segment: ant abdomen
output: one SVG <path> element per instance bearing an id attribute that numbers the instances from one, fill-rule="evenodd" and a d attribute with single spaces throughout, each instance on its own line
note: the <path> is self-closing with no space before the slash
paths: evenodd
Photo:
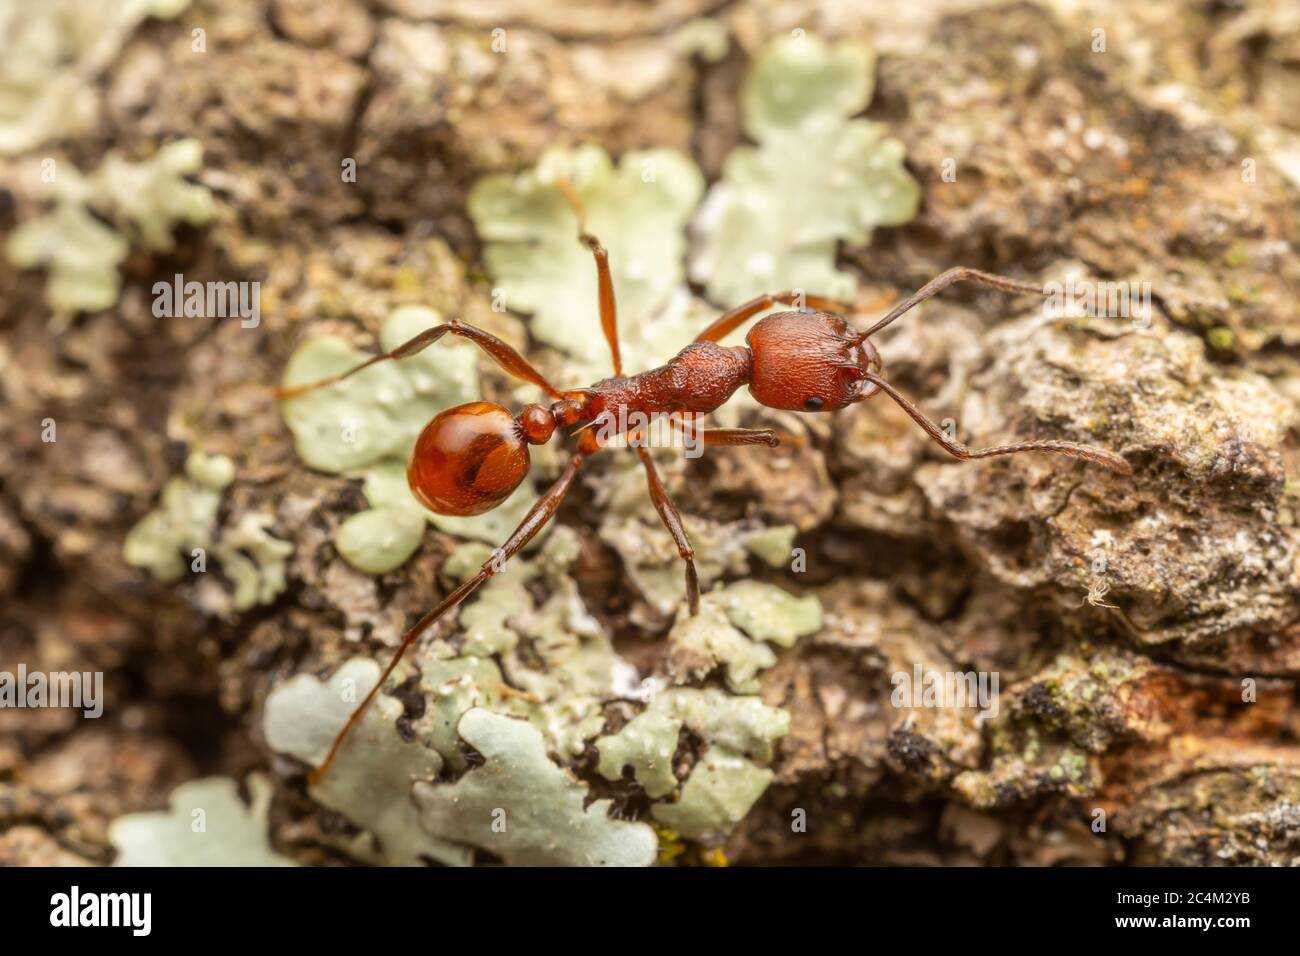
<path id="1" fill-rule="evenodd" d="M 426 425 L 416 443 L 408 468 L 408 481 L 412 491 L 422 504 L 439 514 L 465 516 L 484 513 L 501 504 L 518 486 L 529 470 L 530 458 L 523 426 L 503 406 L 485 402 L 472 402 L 444 410 Z"/>

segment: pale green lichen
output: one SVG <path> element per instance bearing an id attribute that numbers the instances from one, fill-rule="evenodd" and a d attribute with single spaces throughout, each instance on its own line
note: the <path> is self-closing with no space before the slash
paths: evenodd
<path id="1" fill-rule="evenodd" d="M 166 19 L 179 15 L 191 0 L 42 0 L 37 4 L 18 0 L 0 1 L 0 35 L 5 38 L 4 54 L 0 58 L 0 154 L 15 154 L 30 150 L 49 140 L 72 137 L 88 128 L 97 116 L 97 95 L 93 80 L 112 61 L 136 27 L 147 17 Z"/>
<path id="2" fill-rule="evenodd" d="M 235 587 L 231 602 L 236 611 L 245 611 L 257 604 L 269 604 L 287 587 L 287 560 L 294 546 L 271 535 L 267 529 L 272 522 L 268 516 L 246 512 L 235 526 L 218 535 L 215 525 L 223 491 L 234 479 L 234 464 L 223 455 L 208 456 L 196 451 L 187 458 L 185 474 L 171 478 L 164 486 L 159 507 L 147 513 L 127 534 L 122 548 L 127 564 L 148 569 L 158 580 L 168 583 L 179 581 L 190 571 L 204 572 L 209 554 L 219 565 Z"/>
<path id="3" fill-rule="evenodd" d="M 502 855 L 498 841 L 477 842 L 478 827 L 450 839 L 420 827 L 411 810 L 410 783 L 468 770 L 458 724 L 476 706 L 526 721 L 543 745 L 561 759 L 574 759 L 603 728 L 602 703 L 613 695 L 616 670 L 631 667 L 617 657 L 602 629 L 584 608 L 568 570 L 579 552 L 576 534 L 559 527 L 533 559 L 514 558 L 461 610 L 461 634 L 432 641 L 416 660 L 426 704 L 423 716 L 412 725 L 413 740 L 402 740 L 394 725 L 403 708 L 393 699 L 381 695 L 339 755 L 331 772 L 311 791 L 314 798 L 348 817 L 371 836 L 343 849 L 365 860 L 413 863 L 426 856 L 447 863 L 470 863 L 472 845 Z M 314 765 L 319 762 L 346 716 L 378 678 L 378 665 L 359 659 L 347 663 L 328 684 L 302 674 L 277 687 L 268 698 L 264 727 L 269 746 Z M 570 819 L 572 789 L 553 787 L 559 767 L 547 760 L 550 771 L 533 761 L 529 770 L 542 774 L 537 798 L 550 794 L 554 806 L 527 806 L 514 789 L 503 789 L 491 799 L 508 813 Z M 468 544 L 453 554 L 442 571 L 454 580 L 475 570 L 490 551 L 482 544 Z M 590 822 L 576 822 L 571 842 L 553 846 L 554 861 L 572 860 L 595 851 L 586 841 L 596 832 Z M 535 601 L 530 587 L 536 587 L 548 596 Z"/>
<path id="4" fill-rule="evenodd" d="M 426 706 L 403 740 L 395 727 L 402 705 L 381 694 L 312 796 L 366 830 L 365 838 L 339 848 L 367 861 L 415 863 L 426 857 L 449 863 L 471 862 L 471 846 L 511 862 L 578 863 L 627 857 L 630 840 L 640 860 L 645 837 L 608 834 L 605 808 L 577 813 L 590 794 L 562 769 L 596 741 L 602 776 L 617 780 L 626 765 L 655 802 L 651 816 L 689 839 L 713 845 L 729 832 L 770 782 L 773 742 L 789 730 L 786 712 L 720 689 L 677 687 L 661 691 L 620 733 L 605 736 L 604 704 L 637 683 L 637 670 L 617 655 L 599 623 L 586 611 L 570 571 L 579 549 L 576 532 L 559 526 L 536 556 L 511 560 L 462 607 L 455 632 L 432 641 L 413 660 Z M 790 597 L 772 586 L 741 583 L 705 596 L 700 618 L 683 618 L 731 632 L 733 645 L 704 642 L 717 656 L 701 657 L 700 647 L 687 648 L 700 670 L 675 676 L 681 681 L 726 664 L 738 693 L 753 693 L 756 673 L 776 659 L 770 648 L 731 625 L 727 609 L 756 634 L 785 647 L 820 624 L 817 602 Z M 372 685 L 380 668 L 367 660 L 346 663 L 328 684 L 303 674 L 276 688 L 266 702 L 265 735 L 271 748 L 316 765 L 349 712 Z M 471 769 L 464 743 L 487 755 L 463 722 L 476 709 L 496 721 L 489 735 L 503 762 Z M 492 550 L 479 542 L 457 548 L 441 569 L 449 585 L 476 571 Z M 683 728 L 695 733 L 708 748 L 680 787 L 671 761 Z M 753 621 L 746 603 L 773 610 L 771 620 Z M 412 784 L 423 810 L 418 821 L 411 810 Z M 675 655 L 683 648 L 677 629 L 669 639 Z M 410 670 L 398 670 L 391 686 L 407 682 Z M 437 783 L 448 775 L 464 774 L 456 784 Z M 763 657 L 747 666 L 744 654 Z M 538 842 L 548 826 L 552 839 Z"/>
<path id="5" fill-rule="evenodd" d="M 190 567 L 193 549 L 210 550 L 212 534 L 223 491 L 234 478 L 234 464 L 224 456 L 207 456 L 195 451 L 188 458 L 184 475 L 171 478 L 164 486 L 159 507 L 146 514 L 127 534 L 124 544 L 125 559 L 130 566 L 147 568 L 158 580 L 174 583 L 184 577 Z"/>
<path id="6" fill-rule="evenodd" d="M 151 252 L 170 252 L 174 247 L 173 233 L 179 224 L 202 225 L 211 220 L 215 211 L 212 196 L 206 187 L 188 182 L 185 177 L 195 175 L 202 166 L 203 146 L 197 139 L 184 139 L 163 145 L 151 159 L 137 163 L 126 160 L 116 153 L 109 153 L 89 182 L 92 192 L 90 205 L 108 216 L 127 237 L 133 246 Z"/>
<path id="7" fill-rule="evenodd" d="M 618 780 L 628 766 L 646 794 L 657 801 L 651 808 L 651 816 L 681 836 L 706 845 L 721 843 L 767 788 L 774 774 L 763 765 L 772 760 L 775 741 L 789 732 L 789 715 L 782 710 L 764 705 L 758 697 L 735 697 L 717 689 L 672 688 L 657 695 L 642 713 L 615 734 L 602 737 L 595 743 L 600 756 L 597 771 L 610 780 Z M 674 764 L 682 729 L 688 729 L 704 741 L 706 749 L 680 787 Z"/>
<path id="8" fill-rule="evenodd" d="M 293 861 L 276 853 L 269 847 L 267 815 L 274 789 L 264 777 L 254 774 L 247 782 L 252 804 L 246 806 L 240 798 L 234 779 L 217 777 L 191 781 L 176 788 L 170 796 L 168 811 L 131 814 L 115 819 L 108 827 L 108 839 L 117 851 L 116 866 L 208 867 L 273 867 L 296 866 Z"/>
<path id="9" fill-rule="evenodd" d="M 111 152 L 95 173 L 84 177 L 66 163 L 50 185 L 54 210 L 19 226 L 10 237 L 5 249 L 10 262 L 22 268 L 45 267 L 48 271 L 46 298 L 58 313 L 107 308 L 116 302 L 122 284 L 118 267 L 133 245 L 151 252 L 167 252 L 173 247 L 172 233 L 179 222 L 200 225 L 210 221 L 215 211 L 210 191 L 185 179 L 200 169 L 203 148 L 197 140 L 187 139 L 165 145 L 151 159 L 134 164 Z"/>
<path id="10" fill-rule="evenodd" d="M 378 363 L 339 383 L 283 402 L 283 416 L 294 436 L 298 454 L 309 466 L 328 473 L 362 476 L 369 509 L 343 521 L 334 540 L 342 556 L 357 569 L 376 575 L 403 565 L 419 546 L 426 520 L 449 534 L 497 542 L 506 538 L 537 498 L 527 481 L 500 507 L 484 515 L 465 517 L 437 515 L 422 507 L 412 494 L 406 479 L 406 462 L 422 429 L 438 412 L 476 398 L 478 385 L 475 346 L 453 340 L 445 340 L 403 360 Z M 285 370 L 283 385 L 299 385 L 330 377 L 365 361 L 369 355 L 332 336 L 310 339 L 295 351 Z M 388 315 L 380 334 L 380 349 L 388 352 L 443 320 L 439 314 L 422 306 L 402 306 Z"/>
<path id="11" fill-rule="evenodd" d="M 647 603 L 659 616 L 668 616 L 685 601 L 685 585 L 681 559 L 674 541 L 664 526 L 646 492 L 645 475 L 638 460 L 628 457 L 604 479 L 602 516 L 599 530 L 600 538 L 620 555 L 630 580 Z M 727 574 L 746 574 L 754 557 L 773 567 L 787 563 L 796 529 L 793 525 L 762 526 L 751 521 L 716 521 L 685 512 L 682 519 L 694 549 L 697 574 L 704 590 Z M 659 469 L 665 475 L 683 464 L 670 461 Z M 684 467 L 689 469 L 693 463 L 685 462 Z"/>
<path id="12" fill-rule="evenodd" d="M 679 786 L 672 762 L 682 729 L 689 728 L 714 748 L 738 757 L 752 758 L 765 763 L 772 759 L 774 741 L 789 732 L 789 716 L 782 710 L 764 705 L 758 697 L 737 697 L 717 689 L 671 688 L 656 695 L 645 710 L 615 734 L 601 737 L 595 742 L 599 754 L 598 771 L 609 780 L 619 780 L 625 767 L 632 768 L 634 777 L 650 797 L 658 799 L 671 795 Z"/>
<path id="13" fill-rule="evenodd" d="M 743 88 L 742 111 L 746 131 L 758 145 L 737 147 L 726 160 L 721 181 L 712 187 L 698 221 L 700 240 L 691 259 L 691 278 L 706 284 L 710 298 L 721 303 L 737 303 L 762 293 L 792 288 L 840 299 L 852 299 L 857 280 L 834 267 L 838 241 L 865 244 L 877 226 L 902 224 L 914 216 L 919 204 L 919 186 L 903 167 L 903 145 L 885 137 L 882 125 L 850 117 L 862 111 L 870 100 L 875 59 L 868 48 L 848 42 L 829 47 L 814 37 L 799 35 L 773 43 L 752 66 Z"/>
<path id="14" fill-rule="evenodd" d="M 722 842 L 740 820 L 746 815 L 774 778 L 772 772 L 747 760 L 730 755 L 718 749 L 711 749 L 700 759 L 683 787 L 680 799 L 673 803 L 656 804 L 651 811 L 653 817 L 682 836 L 705 845 L 716 845 Z"/>
<path id="15" fill-rule="evenodd" d="M 432 687 L 427 715 L 414 727 L 417 739 L 404 740 L 395 726 L 403 706 L 382 694 L 351 734 L 330 772 L 308 791 L 316 801 L 346 816 L 366 832 L 336 847 L 363 861 L 417 866 L 427 858 L 449 865 L 470 865 L 477 847 L 514 864 L 650 864 L 658 844 L 651 828 L 608 819 L 608 800 L 586 806 L 589 790 L 547 756 L 546 736 L 529 721 L 482 708 L 502 704 L 504 687 L 498 668 L 490 658 L 460 658 L 425 663 L 422 687 Z M 347 716 L 378 678 L 379 666 L 363 658 L 345 663 L 327 684 L 309 675 L 298 675 L 276 688 L 267 699 L 263 728 L 269 746 L 314 766 L 319 763 Z M 485 765 L 467 770 L 462 741 L 487 758 Z M 464 775 L 454 783 L 435 783 L 445 767 Z"/>
<path id="16" fill-rule="evenodd" d="M 438 343 L 406 359 L 378 363 L 340 382 L 282 402 L 283 417 L 293 434 L 298 455 L 312 468 L 335 474 L 354 473 L 389 459 L 404 463 L 421 430 L 440 410 L 472 399 L 477 388 L 474 346 L 453 340 Z M 339 374 L 373 356 L 337 338 L 326 336 L 309 339 L 292 354 L 281 381 L 284 386 L 307 384 Z M 442 317 L 431 309 L 407 305 L 391 312 L 381 328 L 380 351 L 392 350 L 420 332 L 443 322 Z"/>
<path id="17" fill-rule="evenodd" d="M 247 610 L 257 604 L 270 604 L 287 586 L 287 560 L 295 548 L 291 543 L 273 537 L 267 529 L 272 522 L 269 516 L 245 512 L 236 525 L 222 535 L 213 552 L 225 573 L 234 585 L 233 606 L 240 611 Z"/>
<path id="18" fill-rule="evenodd" d="M 589 789 L 548 758 L 542 734 L 528 722 L 475 707 L 464 714 L 458 725 L 458 735 L 484 758 L 483 764 L 468 771 L 453 784 L 416 783 L 413 794 L 424 829 L 445 839 L 466 841 L 489 851 L 510 865 L 648 866 L 655 861 L 658 843 L 652 827 L 609 818 L 610 800 L 588 801 Z"/>
<path id="19" fill-rule="evenodd" d="M 352 515 L 341 524 L 336 534 L 335 544 L 340 554 L 354 567 L 367 573 L 378 574 L 400 567 L 418 547 L 426 525 L 425 517 L 419 510 L 412 508 L 389 507 L 371 509 Z"/>
<path id="20" fill-rule="evenodd" d="M 725 612 L 709 594 L 702 597 L 699 614 L 678 619 L 669 635 L 671 671 L 681 681 L 702 679 L 717 668 L 722 667 L 728 687 L 738 693 L 754 693 L 759 689 L 757 674 L 776 663 L 776 655 L 765 643 L 751 640 L 729 622 Z"/>
<path id="21" fill-rule="evenodd" d="M 625 367 L 635 371 L 658 363 L 678 350 L 709 321 L 697 312 L 684 286 L 685 225 L 703 193 L 703 178 L 693 161 L 668 149 L 626 153 L 616 167 L 601 148 L 589 144 L 572 150 L 550 149 L 535 168 L 516 175 L 492 175 L 476 183 L 467 205 L 485 245 L 484 258 L 506 308 L 531 314 L 530 329 L 535 338 L 570 354 L 564 385 L 584 386 L 609 373 L 609 358 L 600 326 L 596 273 L 592 254 L 578 242 L 576 214 L 552 183 L 561 177 L 573 183 L 587 211 L 587 228 L 607 247 L 618 307 L 620 338 Z"/>
<path id="22" fill-rule="evenodd" d="M 449 681 L 474 681 L 473 695 L 455 693 L 453 701 L 478 700 L 485 706 L 528 719 L 542 731 L 555 753 L 575 758 L 603 727 L 602 702 L 613 694 L 618 669 L 628 666 L 619 658 L 597 621 L 587 612 L 571 576 L 571 566 L 579 551 L 576 533 L 559 526 L 533 560 L 515 559 L 483 586 L 478 597 L 461 611 L 462 636 L 458 648 L 443 640 L 431 644 L 422 668 L 424 689 L 436 702 L 432 709 L 442 717 L 444 730 L 461 714 L 446 697 Z M 539 586 L 548 596 L 535 602 L 531 589 Z M 492 670 L 484 670 L 481 660 L 492 660 Z M 485 556 L 475 548 L 475 562 Z M 448 760 L 456 759 L 440 746 Z M 464 566 L 462 554 L 453 557 Z"/>
<path id="23" fill-rule="evenodd" d="M 774 568 L 784 567 L 790 563 L 793 552 L 793 542 L 798 533 L 796 526 L 789 524 L 769 527 L 746 537 L 744 543 L 747 550 L 765 564 Z"/>
<path id="24" fill-rule="evenodd" d="M 47 267 L 46 301 L 61 313 L 108 308 L 116 302 L 121 286 L 119 267 L 129 252 L 129 244 L 118 232 L 98 219 L 81 203 L 56 199 L 56 207 L 48 214 L 19 226 L 10 237 L 6 250 L 10 262 L 22 268 Z"/>
<path id="25" fill-rule="evenodd" d="M 670 670 L 679 681 L 702 679 L 717 668 L 723 669 L 727 684 L 733 691 L 744 694 L 755 693 L 758 688 L 758 673 L 776 663 L 776 656 L 767 643 L 789 648 L 801 636 L 817 632 L 822 622 L 820 603 L 815 596 L 797 599 L 773 585 L 756 582 L 742 581 L 703 595 L 698 615 L 678 618 L 669 634 Z"/>
<path id="26" fill-rule="evenodd" d="M 739 581 L 730 585 L 719 593 L 721 604 L 731 622 L 755 640 L 766 641 L 787 648 L 792 647 L 797 638 L 818 631 L 823 623 L 820 601 L 813 595 L 799 598 L 771 585 L 753 581 Z"/>
<path id="27" fill-rule="evenodd" d="M 444 765 L 440 754 L 419 742 L 403 740 L 395 725 L 403 707 L 393 698 L 380 695 L 353 731 L 330 772 L 308 791 L 318 803 L 343 814 L 367 832 L 339 848 L 362 860 L 399 865 L 421 865 L 426 857 L 448 865 L 466 865 L 473 861 L 471 850 L 431 835 L 420 827 L 410 793 L 415 780 L 436 778 Z M 319 765 L 349 715 L 379 679 L 380 669 L 374 661 L 358 658 L 344 663 L 327 683 L 302 673 L 277 686 L 267 698 L 262 726 L 268 745 L 274 750 L 291 755 L 312 766 Z"/>

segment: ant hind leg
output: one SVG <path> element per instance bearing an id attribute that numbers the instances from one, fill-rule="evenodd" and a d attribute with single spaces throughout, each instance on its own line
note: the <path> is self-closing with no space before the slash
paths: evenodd
<path id="1" fill-rule="evenodd" d="M 522 549 L 554 515 L 567 494 L 586 455 L 580 451 L 574 455 L 561 475 L 552 486 L 533 506 L 520 524 L 503 545 L 493 553 L 474 576 L 463 581 L 437 605 L 418 620 L 404 635 L 395 653 L 376 684 L 352 713 L 335 738 L 323 762 L 309 774 L 309 782 L 316 785 L 328 772 L 353 728 L 357 725 L 409 648 L 426 629 L 472 594 L 487 579 L 503 570 L 505 563 Z"/>

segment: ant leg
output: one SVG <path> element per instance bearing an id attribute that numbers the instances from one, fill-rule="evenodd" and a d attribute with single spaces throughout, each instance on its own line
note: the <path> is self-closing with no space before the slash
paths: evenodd
<path id="1" fill-rule="evenodd" d="M 980 459 L 1023 452 L 1053 452 L 1094 462 L 1125 475 L 1133 474 L 1131 466 L 1123 457 L 1103 449 L 1067 441 L 1029 441 L 974 450 L 950 436 L 891 385 L 873 373 L 867 372 L 865 377 L 893 400 L 937 443 L 956 458 L 964 460 Z"/>
<path id="2" fill-rule="evenodd" d="M 771 429 L 719 428 L 721 429 L 702 429 L 699 433 L 705 445 L 731 446 L 764 444 L 770 447 L 776 447 L 781 444 L 783 435 Z"/>
<path id="3" fill-rule="evenodd" d="M 607 251 L 593 235 L 582 233 L 579 240 L 594 254 L 597 269 L 600 311 L 603 331 L 611 351 L 613 370 L 616 376 L 622 376 L 622 367 L 617 322 L 616 305 Z"/>
<path id="4" fill-rule="evenodd" d="M 637 444 L 635 448 L 644 466 L 651 498 L 665 526 L 672 536 L 686 567 L 686 586 L 689 610 L 692 617 L 699 613 L 699 582 L 694 560 L 694 550 L 682 523 L 681 517 L 661 481 L 650 454 L 643 445 Z"/>
<path id="5" fill-rule="evenodd" d="M 673 426 L 688 442 L 691 436 L 698 436 L 704 445 L 727 446 L 756 445 L 762 444 L 777 448 L 782 442 L 801 447 L 806 445 L 805 439 L 801 436 L 769 429 L 725 428 L 698 428 L 692 423 L 673 420 Z"/>
<path id="6" fill-rule="evenodd" d="M 437 605 L 421 617 L 404 635 L 395 653 L 376 684 L 352 713 L 334 740 L 322 764 L 311 772 L 308 782 L 314 785 L 328 772 L 350 732 L 361 719 L 410 646 L 431 625 L 475 591 L 483 582 L 503 569 L 506 562 L 521 550 L 554 515 L 568 492 L 586 455 L 579 450 L 573 457 L 557 481 L 534 505 L 507 541 L 491 555 L 474 576 L 463 581 Z"/>
<path id="7" fill-rule="evenodd" d="M 611 352 L 614 374 L 618 376 L 622 375 L 622 365 L 618 334 L 616 302 L 607 251 L 595 237 L 586 231 L 584 206 L 574 186 L 568 180 L 560 179 L 553 183 L 573 208 L 577 216 L 580 242 L 592 252 L 596 263 L 601 321 L 603 331 Z"/>
<path id="8" fill-rule="evenodd" d="M 483 350 L 508 374 L 538 386 L 555 400 L 564 396 L 515 349 L 489 332 L 453 319 L 449 322 L 426 330 L 389 352 L 377 355 L 342 373 L 313 383 L 294 386 L 283 386 L 274 390 L 278 398 L 291 398 L 317 389 L 335 384 L 378 362 L 401 359 L 414 355 L 436 342 L 448 333 L 468 339 Z"/>
<path id="9" fill-rule="evenodd" d="M 756 298 L 721 315 L 695 338 L 695 342 L 718 342 L 746 321 L 758 313 L 778 304 L 805 306 L 824 312 L 835 313 L 843 313 L 847 311 L 847 306 L 824 297 L 809 295 L 796 291 L 788 291 L 783 293 L 767 294 Z"/>
<path id="10" fill-rule="evenodd" d="M 1046 294 L 1042 286 L 1023 282 L 966 267 L 959 267 L 948 270 L 929 282 L 895 307 L 860 337 L 867 338 L 882 330 L 896 319 L 920 303 L 932 297 L 949 286 L 961 281 L 970 281 L 1007 291 L 1042 295 Z"/>
<path id="11" fill-rule="evenodd" d="M 674 420 L 673 425 L 676 432 L 682 436 L 683 447 L 687 449 L 687 457 L 698 457 L 698 452 L 691 454 L 691 450 L 702 446 L 731 446 L 766 445 L 773 448 L 785 443 L 797 447 L 805 447 L 807 443 L 803 436 L 767 429 L 727 428 L 698 428 L 692 423 L 685 423 Z"/>

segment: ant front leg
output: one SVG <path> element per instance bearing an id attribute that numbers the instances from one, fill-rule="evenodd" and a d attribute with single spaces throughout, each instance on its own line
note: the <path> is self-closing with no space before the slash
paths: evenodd
<path id="1" fill-rule="evenodd" d="M 1124 458 L 1104 449 L 1072 442 L 1051 440 L 1023 442 L 974 450 L 949 435 L 889 383 L 872 372 L 867 372 L 865 378 L 896 402 L 933 440 L 958 459 L 967 460 L 987 458 L 1025 452 L 1052 452 L 1091 461 L 1125 475 L 1132 475 L 1132 468 Z"/>
<path id="2" fill-rule="evenodd" d="M 689 611 L 692 617 L 698 614 L 699 604 L 699 582 L 694 560 L 694 551 L 683 525 L 680 514 L 664 487 L 647 449 L 638 443 L 635 448 L 643 464 L 652 501 L 665 526 L 672 536 L 686 567 L 686 587 Z"/>
<path id="3" fill-rule="evenodd" d="M 698 428 L 692 423 L 679 422 L 674 419 L 673 426 L 677 432 L 683 436 L 683 441 L 688 448 L 693 447 L 692 439 L 697 439 L 705 446 L 731 446 L 764 445 L 771 447 L 777 447 L 784 442 L 801 447 L 807 443 L 799 436 L 770 429 L 728 428 Z"/>
<path id="4" fill-rule="evenodd" d="M 756 445 L 760 444 L 775 448 L 781 444 L 782 434 L 770 429 L 719 428 L 721 429 L 703 429 L 698 433 L 705 445 L 728 446 Z M 793 436 L 786 435 L 787 440 Z"/>
<path id="5" fill-rule="evenodd" d="M 426 330 L 389 352 L 377 355 L 342 373 L 319 381 L 302 385 L 278 387 L 275 391 L 278 398 L 289 398 L 335 384 L 379 362 L 406 358 L 416 354 L 436 342 L 448 333 L 462 337 L 472 342 L 484 351 L 508 374 L 537 386 L 554 399 L 563 399 L 562 393 L 557 389 L 515 349 L 489 332 L 454 319 L 449 322 Z"/>
<path id="6" fill-rule="evenodd" d="M 329 770 L 352 729 L 357 725 L 408 649 L 425 630 L 468 597 L 487 579 L 503 570 L 505 563 L 517 554 L 555 514 L 571 487 L 586 454 L 580 450 L 573 457 L 557 481 L 533 506 L 518 527 L 502 546 L 495 551 L 474 576 L 463 581 L 436 606 L 420 618 L 404 635 L 394 655 L 375 685 L 352 713 L 334 740 L 325 760 L 308 775 L 310 784 L 317 784 Z"/>
<path id="7" fill-rule="evenodd" d="M 822 312 L 842 314 L 848 309 L 842 304 L 820 296 L 807 295 L 797 290 L 778 293 L 762 295 L 736 308 L 724 313 L 712 322 L 694 341 L 699 342 L 718 342 L 755 315 L 777 304 L 808 307 Z"/>
<path id="8" fill-rule="evenodd" d="M 602 328 L 611 352 L 614 375 L 619 376 L 623 374 L 618 332 L 616 303 L 607 251 L 596 237 L 587 232 L 585 208 L 573 184 L 561 178 L 553 183 L 573 208 L 578 220 L 579 240 L 594 256 L 597 271 L 599 304 Z"/>

